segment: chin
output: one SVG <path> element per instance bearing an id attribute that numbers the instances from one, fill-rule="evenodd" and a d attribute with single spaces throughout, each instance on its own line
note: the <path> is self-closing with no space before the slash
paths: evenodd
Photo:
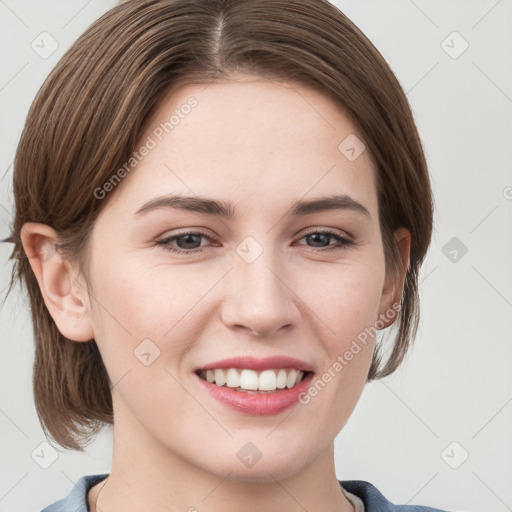
<path id="1" fill-rule="evenodd" d="M 251 453 L 252 449 L 247 446 L 241 449 L 237 449 L 234 457 L 214 457 L 210 467 L 211 471 L 223 478 L 229 474 L 228 480 L 251 483 L 272 484 L 277 480 L 284 480 L 292 477 L 303 469 L 308 463 L 305 454 L 304 447 L 296 453 L 281 445 L 281 450 L 278 446 L 267 451 L 263 448 L 261 453 L 254 451 L 252 460 L 246 454 Z M 219 459 L 222 458 L 222 462 L 219 466 Z"/>
<path id="2" fill-rule="evenodd" d="M 275 463 L 264 463 L 262 459 L 251 468 L 246 468 L 236 467 L 235 469 L 231 468 L 231 472 L 229 475 L 228 480 L 240 482 L 266 484 L 273 484 L 277 481 L 285 480 L 300 471 L 301 468 L 292 462 L 283 464 Z"/>

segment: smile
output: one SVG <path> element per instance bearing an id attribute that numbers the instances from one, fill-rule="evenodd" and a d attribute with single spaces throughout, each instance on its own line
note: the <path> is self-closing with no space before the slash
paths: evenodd
<path id="1" fill-rule="evenodd" d="M 288 368 L 266 369 L 262 371 L 258 371 L 250 369 L 224 368 L 215 368 L 196 372 L 198 376 L 207 381 L 220 387 L 226 387 L 234 389 L 238 391 L 252 393 L 270 393 L 287 388 L 293 388 L 301 382 L 307 372 L 294 368 Z"/>

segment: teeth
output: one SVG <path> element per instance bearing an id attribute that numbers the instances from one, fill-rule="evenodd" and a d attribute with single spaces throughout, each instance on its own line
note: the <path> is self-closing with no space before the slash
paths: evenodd
<path id="1" fill-rule="evenodd" d="M 240 377 L 236 369 L 232 368 L 231 368 L 227 370 L 226 375 L 226 383 L 227 387 L 233 388 L 237 388 L 241 386 L 240 379 Z"/>
<path id="2" fill-rule="evenodd" d="M 287 381 L 287 375 L 285 369 L 280 369 L 277 375 L 277 388 L 282 389 L 286 387 Z"/>
<path id="3" fill-rule="evenodd" d="M 270 369 L 259 372 L 248 369 L 240 369 L 230 368 L 228 369 L 211 369 L 200 372 L 200 376 L 204 378 L 210 383 L 214 383 L 219 386 L 225 386 L 241 390 L 254 391 L 274 391 L 277 389 L 291 388 L 298 384 L 303 378 L 304 372 L 293 368 L 285 369 Z"/>
<path id="4" fill-rule="evenodd" d="M 244 369 L 241 372 L 239 382 L 239 386 L 236 386 L 248 390 L 258 390 L 259 384 L 259 379 L 257 374 L 255 371 Z M 232 371 L 238 374 L 237 370 L 233 369 L 228 369 L 228 373 Z"/>
<path id="5" fill-rule="evenodd" d="M 297 375 L 297 371 L 293 369 L 288 373 L 287 382 L 287 387 L 290 388 L 294 386 L 296 381 Z"/>
<path id="6" fill-rule="evenodd" d="M 215 369 L 214 372 L 214 379 L 215 383 L 219 386 L 223 386 L 226 382 L 226 376 L 224 371 L 220 369 Z"/>
<path id="7" fill-rule="evenodd" d="M 275 371 L 271 370 L 265 370 L 260 374 L 259 379 L 259 384 L 258 386 L 259 390 L 275 390 L 277 386 L 276 384 L 277 380 Z M 248 370 L 243 370 L 246 371 Z"/>

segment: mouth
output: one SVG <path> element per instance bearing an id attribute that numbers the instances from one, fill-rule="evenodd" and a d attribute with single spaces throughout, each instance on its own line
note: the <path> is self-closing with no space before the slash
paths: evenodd
<path id="1" fill-rule="evenodd" d="M 307 391 L 313 379 L 314 367 L 306 361 L 283 355 L 261 358 L 249 356 L 241 356 L 220 360 L 203 365 L 194 371 L 198 382 L 207 393 L 216 401 L 239 413 L 254 416 L 265 416 L 278 414 L 300 403 L 300 396 Z"/>
<path id="2" fill-rule="evenodd" d="M 216 368 L 200 369 L 195 372 L 201 379 L 222 388 L 227 388 L 244 393 L 257 394 L 274 394 L 297 386 L 313 372 L 300 369 L 294 367 L 272 368 L 261 370 L 255 370 L 247 368 L 233 368 Z"/>

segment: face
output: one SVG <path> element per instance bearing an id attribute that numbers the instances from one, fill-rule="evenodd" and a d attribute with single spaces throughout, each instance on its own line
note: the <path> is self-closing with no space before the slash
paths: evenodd
<path id="1" fill-rule="evenodd" d="M 88 319 L 113 385 L 115 428 L 126 439 L 134 439 L 154 454 L 167 454 L 223 478 L 231 470 L 231 478 L 253 480 L 292 476 L 325 452 L 352 412 L 363 389 L 375 345 L 371 329 L 391 309 L 394 299 L 386 273 L 378 213 L 375 168 L 368 150 L 360 153 L 362 136 L 338 105 L 311 88 L 249 77 L 235 81 L 182 86 L 161 102 L 138 146 L 137 163 L 112 190 L 94 228 L 90 246 L 89 283 L 90 299 Z M 224 359 L 251 357 L 258 360 L 282 356 L 296 359 L 266 361 L 256 370 L 308 367 L 300 398 L 282 402 L 276 396 L 293 390 L 258 394 L 233 391 L 239 398 L 219 399 L 197 372 L 212 365 L 251 369 L 251 362 L 218 363 Z M 311 207 L 312 203 L 331 196 L 348 196 L 329 209 Z M 228 216 L 210 206 L 197 206 L 203 198 L 220 203 L 233 214 Z M 170 204 L 169 196 L 192 197 L 186 205 Z M 262 457 L 253 465 L 242 463 L 246 456 Z M 246 371 L 247 382 L 254 376 Z"/>

